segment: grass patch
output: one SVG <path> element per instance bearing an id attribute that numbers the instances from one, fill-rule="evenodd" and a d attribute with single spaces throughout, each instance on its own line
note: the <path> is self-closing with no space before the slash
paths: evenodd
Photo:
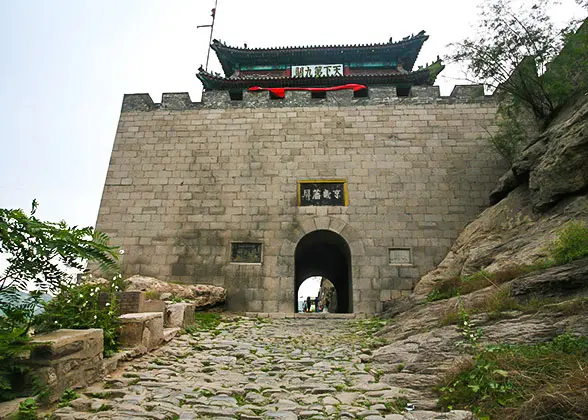
<path id="1" fill-rule="evenodd" d="M 385 345 L 389 344 L 388 340 L 382 337 L 374 337 L 374 335 L 378 334 L 384 327 L 388 325 L 388 321 L 377 317 L 373 317 L 371 318 L 357 321 L 352 325 L 351 331 L 354 337 L 359 337 L 360 344 L 364 352 L 371 355 L 371 350 L 378 348 Z"/>
<path id="2" fill-rule="evenodd" d="M 522 269 L 517 267 L 505 269 L 498 273 L 493 273 L 483 270 L 468 276 L 454 277 L 440 280 L 436 283 L 432 292 L 427 297 L 427 301 L 430 302 L 449 298 L 465 294 L 491 286 L 497 286 L 522 274 Z"/>
<path id="3" fill-rule="evenodd" d="M 243 406 L 247 404 L 247 402 L 245 398 L 242 394 L 236 393 L 234 393 L 233 396 L 236 400 L 238 406 Z"/>
<path id="4" fill-rule="evenodd" d="M 472 410 L 483 419 L 530 419 L 534 418 L 557 419 L 588 419 L 588 341 L 588 337 L 577 337 L 567 334 L 555 338 L 552 342 L 534 345 L 500 346 L 489 347 L 479 353 L 473 358 L 461 363 L 454 371 L 449 373 L 437 389 L 440 396 L 439 403 L 443 408 L 450 409 L 462 408 Z"/>
<path id="5" fill-rule="evenodd" d="M 497 288 L 501 285 L 510 281 L 520 276 L 536 271 L 548 268 L 554 265 L 554 261 L 550 259 L 543 259 L 532 265 L 518 265 L 508 266 L 498 271 L 491 273 L 485 270 L 480 271 L 468 276 L 454 277 L 437 281 L 432 292 L 427 297 L 427 301 L 431 302 L 466 294 L 488 287 L 493 286 Z"/>
<path id="6" fill-rule="evenodd" d="M 564 301 L 553 298 L 532 298 L 526 302 L 520 302 L 510 295 L 510 288 L 507 286 L 497 290 L 476 306 L 468 306 L 467 309 L 470 315 L 486 313 L 488 321 L 503 319 L 508 319 L 517 315 L 512 313 L 516 311 L 528 314 L 531 313 L 557 313 L 567 316 L 583 314 L 588 311 L 588 298 L 582 297 Z M 456 307 L 447 309 L 438 321 L 438 326 L 456 325 L 460 319 L 457 306 Z"/>
<path id="7" fill-rule="evenodd" d="M 386 408 L 386 413 L 391 414 L 403 414 L 409 401 L 407 398 L 403 397 L 396 397 L 391 401 L 385 402 L 384 404 Z"/>
<path id="8" fill-rule="evenodd" d="M 570 222 L 560 230 L 558 237 L 553 243 L 549 250 L 556 265 L 565 264 L 582 258 L 588 256 L 588 225 L 583 222 Z"/>
<path id="9" fill-rule="evenodd" d="M 206 389 L 200 389 L 199 392 L 201 395 L 208 398 L 213 396 L 214 394 L 210 391 Z"/>
<path id="10" fill-rule="evenodd" d="M 382 319 L 378 317 L 373 317 L 371 318 L 357 321 L 357 327 L 363 331 L 368 335 L 373 335 L 379 332 L 383 328 L 387 325 L 387 321 Z"/>
<path id="11" fill-rule="evenodd" d="M 208 331 L 213 332 L 220 323 L 221 321 L 221 317 L 218 313 L 196 312 L 195 315 L 195 323 L 192 325 L 186 328 L 186 332 L 192 334 L 196 332 L 203 331 Z M 217 334 L 221 332 L 219 331 Z"/>

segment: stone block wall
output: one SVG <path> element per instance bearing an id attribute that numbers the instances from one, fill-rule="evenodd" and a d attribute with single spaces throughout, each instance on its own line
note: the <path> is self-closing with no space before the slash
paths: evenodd
<path id="1" fill-rule="evenodd" d="M 49 393 L 48 397 L 51 402 L 57 401 L 67 388 L 83 387 L 102 379 L 103 330 L 99 329 L 76 330 L 62 329 L 49 333 L 40 335 L 31 339 L 32 349 L 28 362 L 34 370 L 35 374 L 47 385 Z"/>
<path id="2" fill-rule="evenodd" d="M 294 312 L 295 249 L 299 239 L 316 230 L 329 230 L 343 237 L 350 249 L 353 311 L 373 313 L 381 309 L 381 301 L 410 292 L 417 279 L 442 260 L 462 227 L 488 205 L 488 194 L 507 167 L 487 143 L 487 130 L 495 130 L 496 101 L 491 97 L 485 97 L 479 87 L 461 87 L 450 97 L 439 97 L 437 88 L 413 88 L 410 97 L 398 98 L 394 88 L 370 88 L 369 98 L 354 98 L 350 91 L 328 92 L 326 99 L 312 99 L 309 92 L 288 92 L 283 100 L 271 100 L 266 93 L 244 93 L 242 101 L 231 101 L 227 92 L 205 92 L 202 103 L 192 103 L 186 94 L 164 94 L 162 104 L 154 103 L 148 95 L 125 95 L 96 227 L 111 236 L 114 243 L 124 248 L 123 269 L 126 275 L 141 274 L 175 282 L 216 284 L 228 288 L 228 309 L 258 312 Z M 349 206 L 298 206 L 298 180 L 345 179 L 348 189 Z M 258 242 L 263 244 L 263 259 L 261 264 L 231 264 L 231 242 Z M 409 263 L 391 265 L 389 248 L 407 249 L 411 256 Z"/>

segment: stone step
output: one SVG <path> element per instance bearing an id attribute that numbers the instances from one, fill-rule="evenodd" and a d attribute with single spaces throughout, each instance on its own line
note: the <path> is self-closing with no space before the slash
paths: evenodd
<path id="1" fill-rule="evenodd" d="M 176 327 L 172 327 L 174 328 L 164 328 L 163 333 L 163 338 L 164 342 L 168 342 L 170 341 L 180 333 L 181 329 L 182 328 Z"/>

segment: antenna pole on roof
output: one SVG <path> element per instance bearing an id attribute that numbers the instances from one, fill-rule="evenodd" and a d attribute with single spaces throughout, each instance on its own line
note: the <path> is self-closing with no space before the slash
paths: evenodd
<path id="1" fill-rule="evenodd" d="M 207 57 L 206 61 L 205 70 L 206 72 L 208 69 L 209 59 L 213 34 L 215 20 L 217 5 L 218 0 L 215 0 L 215 5 L 213 9 L 211 10 L 212 22 L 210 25 L 198 25 L 197 28 L 208 27 L 210 27 L 210 34 L 208 46 Z"/>

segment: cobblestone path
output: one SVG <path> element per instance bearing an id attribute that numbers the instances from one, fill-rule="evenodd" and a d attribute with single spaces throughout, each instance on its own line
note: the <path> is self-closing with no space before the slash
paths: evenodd
<path id="1" fill-rule="evenodd" d="M 183 335 L 155 351 L 125 364 L 122 369 L 101 385 L 83 391 L 83 396 L 72 402 L 70 407 L 58 409 L 53 414 L 55 419 L 274 419 L 430 419 L 439 418 L 464 419 L 469 417 L 459 413 L 443 414 L 426 411 L 405 412 L 404 409 L 413 391 L 392 386 L 379 381 L 380 371 L 370 363 L 369 336 L 356 320 L 332 319 L 272 319 L 226 318 L 213 330 Z"/>

